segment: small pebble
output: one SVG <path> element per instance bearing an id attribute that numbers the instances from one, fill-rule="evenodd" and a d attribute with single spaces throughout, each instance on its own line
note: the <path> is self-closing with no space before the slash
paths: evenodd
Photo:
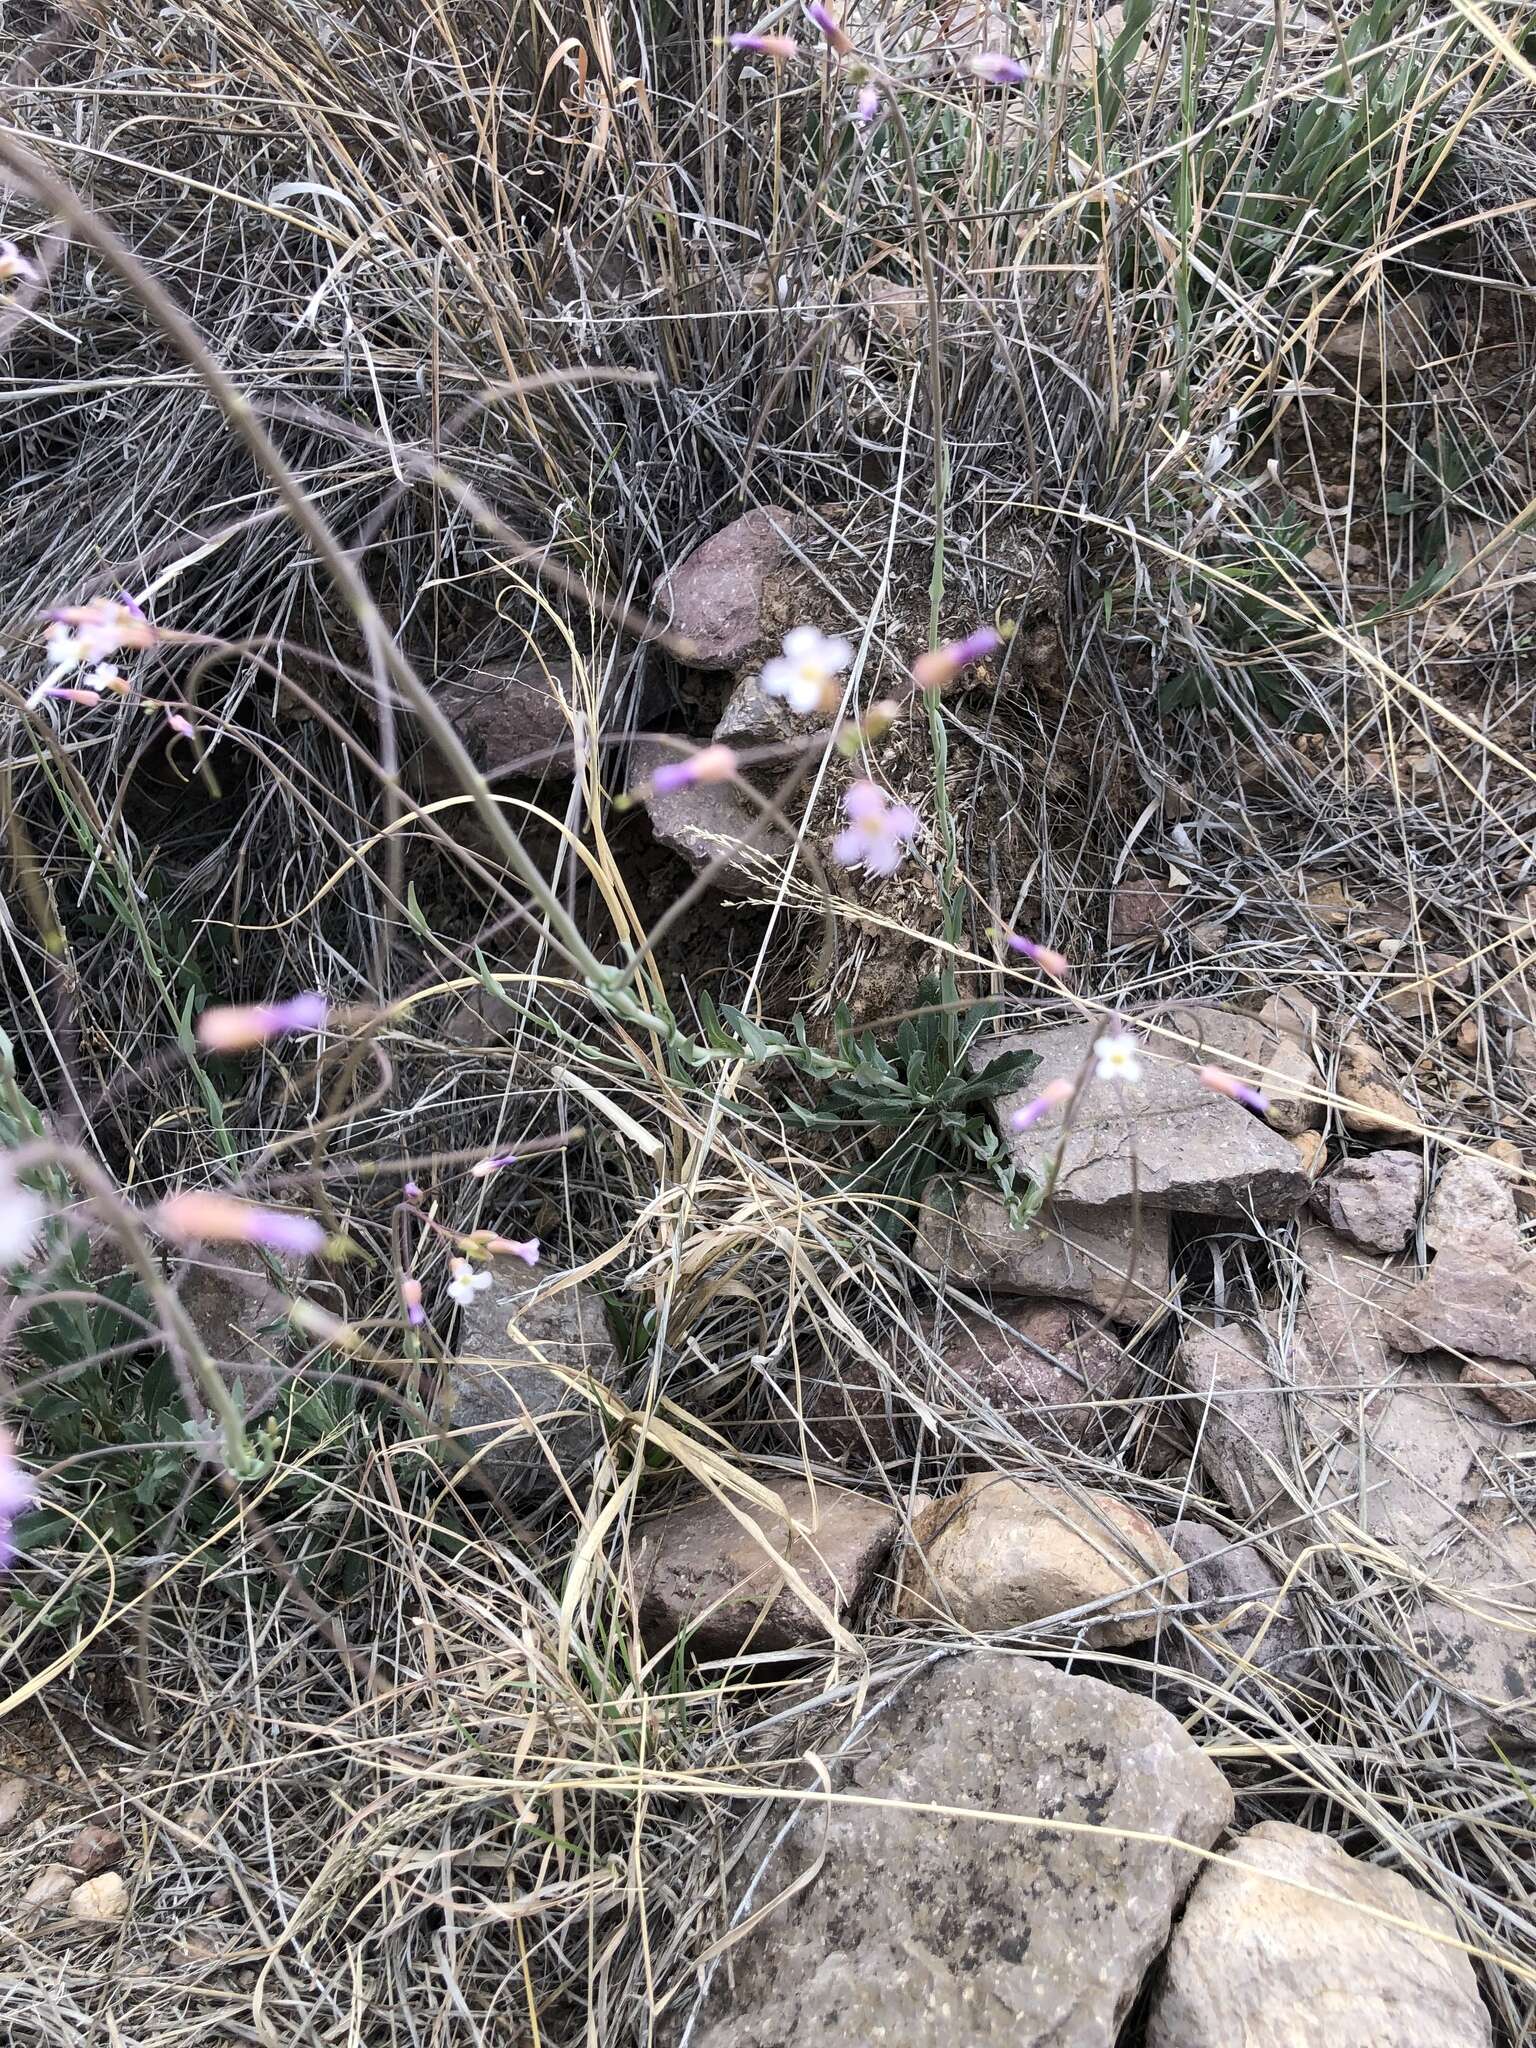
<path id="1" fill-rule="evenodd" d="M 114 1922 L 125 1918 L 128 1908 L 128 1890 L 120 1873 L 108 1870 L 77 1885 L 68 1899 L 66 1911 L 70 1918 L 90 1922 Z"/>

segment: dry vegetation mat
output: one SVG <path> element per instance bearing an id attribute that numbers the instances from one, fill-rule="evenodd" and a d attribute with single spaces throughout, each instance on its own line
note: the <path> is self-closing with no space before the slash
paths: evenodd
<path id="1" fill-rule="evenodd" d="M 21 2043 L 541 2044 L 1053 2043 L 1057 2048 L 1530 2044 L 1536 2013 L 1536 37 L 1518 0 L 1163 0 L 607 8 L 582 0 L 22 5 L 0 9 L 0 957 L 0 2033 Z"/>

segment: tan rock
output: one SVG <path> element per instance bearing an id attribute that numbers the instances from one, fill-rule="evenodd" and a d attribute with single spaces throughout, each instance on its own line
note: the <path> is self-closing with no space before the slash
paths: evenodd
<path id="1" fill-rule="evenodd" d="M 1426 1244 L 1436 1252 L 1455 1249 L 1497 1258 L 1519 1253 L 1520 1231 L 1514 1191 L 1507 1177 L 1485 1160 L 1462 1152 L 1447 1155 L 1425 1212 L 1424 1233 Z"/>
<path id="2" fill-rule="evenodd" d="M 1536 1375 L 1527 1367 L 1511 1365 L 1495 1360 L 1472 1360 L 1462 1367 L 1460 1383 L 1475 1390 L 1508 1422 L 1515 1424 L 1536 1424 Z"/>
<path id="3" fill-rule="evenodd" d="M 1067 1625 L 1094 1646 L 1112 1647 L 1145 1640 L 1156 1632 L 1165 1609 L 1187 1601 L 1189 1584 L 1177 1556 L 1144 1516 L 1112 1495 L 1091 1490 L 1079 1495 L 1054 1485 L 1024 1482 L 981 1473 L 965 1481 L 958 1494 L 936 1503 L 914 1526 L 914 1550 L 898 1611 L 910 1619 L 947 1618 L 972 1631 L 1009 1629 L 1050 1620 L 1092 1606 L 1100 1613 Z"/>
<path id="4" fill-rule="evenodd" d="M 27 1779 L 19 1774 L 0 1771 L 0 1842 L 9 1837 L 25 1818 L 32 1802 L 32 1789 Z"/>
<path id="5" fill-rule="evenodd" d="M 1291 1142 L 1296 1150 L 1309 1177 L 1314 1180 L 1327 1167 L 1328 1151 L 1326 1140 L 1321 1132 L 1313 1130 L 1305 1130 L 1292 1137 Z"/>
<path id="6" fill-rule="evenodd" d="M 693 1656 L 704 1659 L 776 1652 L 823 1645 L 828 1633 L 824 1620 L 796 1589 L 791 1574 L 842 1624 L 865 1598 L 896 1537 L 899 1517 L 885 1502 L 828 1485 L 791 1482 L 772 1486 L 778 1512 L 741 1500 L 732 1503 L 749 1526 L 713 1497 L 688 1502 L 644 1526 L 635 1563 L 641 1632 L 653 1652 L 681 1639 Z"/>
<path id="7" fill-rule="evenodd" d="M 129 1901 L 127 1886 L 119 1873 L 109 1870 L 78 1884 L 68 1898 L 65 1909 L 68 1916 L 77 1920 L 92 1922 L 116 1922 L 126 1917 Z"/>
<path id="8" fill-rule="evenodd" d="M 1402 1137 L 1412 1136 L 1421 1122 L 1390 1077 L 1382 1057 L 1360 1038 L 1347 1039 L 1340 1050 L 1336 1088 L 1343 1105 L 1342 1120 L 1346 1129 L 1356 1135 L 1393 1134 Z"/>
<path id="9" fill-rule="evenodd" d="M 1394 1872 L 1360 1862 L 1327 1837 L 1282 1822 L 1266 1820 L 1239 1842 L 1226 1861 L 1205 1865 L 1175 1930 L 1153 1995 L 1145 2039 L 1151 2048 L 1319 2048 L 1487 2048 L 1493 2034 L 1470 1961 L 1456 1945 L 1457 1927 L 1448 1909 Z"/>
<path id="10" fill-rule="evenodd" d="M 1506 1139 L 1496 1139 L 1488 1142 L 1485 1149 L 1488 1159 L 1497 1165 L 1508 1169 L 1518 1214 L 1528 1218 L 1536 1214 L 1536 1178 L 1530 1177 L 1524 1154 L 1516 1144 Z"/>
<path id="11" fill-rule="evenodd" d="M 34 1912 L 41 1913 L 56 1910 L 67 1902 L 81 1881 L 78 1874 L 63 1863 L 50 1862 L 32 1879 L 22 1896 L 22 1905 Z"/>

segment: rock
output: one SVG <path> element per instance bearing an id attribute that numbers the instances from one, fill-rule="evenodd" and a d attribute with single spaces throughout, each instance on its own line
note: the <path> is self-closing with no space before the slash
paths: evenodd
<path id="1" fill-rule="evenodd" d="M 1536 1594 L 1536 1536 L 1513 1494 L 1505 1428 L 1457 1378 L 1456 1365 L 1441 1357 L 1403 1357 L 1410 1334 L 1409 1306 L 1423 1293 L 1397 1267 L 1356 1250 L 1317 1224 L 1303 1225 L 1299 1248 L 1307 1286 L 1292 1320 L 1272 1311 L 1255 1327 L 1185 1328 L 1175 1368 L 1202 1405 L 1192 1418 L 1206 1480 L 1245 1525 L 1271 1532 L 1278 1548 L 1293 1556 L 1312 1544 L 1366 1546 L 1373 1575 L 1391 1585 L 1390 1619 L 1362 1621 L 1359 1648 L 1401 1663 L 1404 1730 L 1420 1738 L 1436 1682 L 1444 1715 L 1467 1743 L 1536 1738 L 1536 1641 L 1528 1616 Z M 1440 1253 L 1432 1277 L 1454 1253 Z"/>
<path id="2" fill-rule="evenodd" d="M 1243 1692 L 1259 1672 L 1284 1691 L 1308 1683 L 1314 1659 L 1281 1576 L 1257 1544 L 1230 1539 L 1205 1523 L 1181 1519 L 1160 1532 L 1182 1561 L 1188 1576 L 1190 1613 L 1166 1618 L 1158 1635 L 1157 1654 L 1160 1667 L 1188 1673 L 1222 1693 Z"/>
<path id="3" fill-rule="evenodd" d="M 923 1665 L 865 1711 L 830 1767 L 833 1787 L 880 1803 L 829 1807 L 813 1796 L 789 1824 L 776 1801 L 764 1825 L 763 1850 L 739 1859 L 749 1876 L 735 1919 L 775 1899 L 778 1907 L 711 1967 L 695 2014 L 681 1997 L 672 2042 L 687 2032 L 688 2048 L 808 2048 L 1109 2048 L 1197 1870 L 1196 1851 L 1214 1843 L 1231 1818 L 1232 1796 L 1220 1774 L 1165 1710 L 1124 1690 L 1004 1651 L 972 1651 Z M 934 1815 L 929 1805 L 1088 1824 L 1080 1833 Z"/>
<path id="4" fill-rule="evenodd" d="M 1141 1080 L 1117 1089 L 1089 1078 L 1065 1107 L 1050 1110 L 1025 1133 L 1011 1129 L 1010 1115 L 1059 1079 L 1078 1080 L 1104 1027 L 1096 1021 L 988 1040 L 971 1055 L 977 1064 L 1008 1051 L 1032 1049 L 1040 1061 L 1019 1090 L 998 1099 L 997 1118 L 1015 1165 L 1042 1187 L 1055 1169 L 1053 1199 L 1091 1212 L 1125 1204 L 1136 1196 L 1146 1205 L 1211 1214 L 1281 1217 L 1292 1215 L 1308 1193 L 1308 1182 L 1291 1145 L 1242 1106 L 1202 1086 L 1193 1060 L 1210 1058 L 1206 1020 L 1223 1013 L 1190 1011 L 1171 1012 L 1168 1026 L 1190 1042 L 1179 1045 L 1161 1037 L 1148 1043 Z"/>
<path id="5" fill-rule="evenodd" d="M 1423 1165 L 1418 1155 L 1406 1151 L 1384 1150 L 1363 1157 L 1341 1161 L 1316 1184 L 1311 1195 L 1311 1209 L 1338 1234 L 1367 1249 L 1385 1254 L 1401 1251 L 1409 1241 L 1417 1221 L 1424 1180 Z"/>
<path id="6" fill-rule="evenodd" d="M 1453 1250 L 1502 1258 L 1518 1255 L 1521 1241 L 1515 1194 L 1508 1179 L 1483 1159 L 1454 1152 L 1446 1158 L 1425 1212 L 1424 1233 L 1426 1244 L 1437 1252 Z"/>
<path id="7" fill-rule="evenodd" d="M 1257 1016 L 1259 1039 L 1251 1052 L 1235 1046 L 1232 1051 L 1262 1069 L 1261 1084 L 1270 1104 L 1265 1119 L 1270 1127 L 1294 1138 L 1307 1131 L 1320 1130 L 1326 1118 L 1323 1075 L 1312 1050 L 1319 1035 L 1319 1016 L 1316 1002 L 1296 992 L 1283 992 L 1270 996 Z"/>
<path id="8" fill-rule="evenodd" d="M 768 879 L 789 850 L 789 839 L 778 826 L 764 820 L 760 808 L 734 783 L 701 783 L 643 798 L 654 837 L 699 870 L 721 859 L 720 885 L 741 887 Z M 630 772 L 635 785 L 647 782 L 660 764 L 678 759 L 677 749 L 642 740 L 631 749 Z"/>
<path id="9" fill-rule="evenodd" d="M 899 1523 L 896 1511 L 879 1501 L 833 1487 L 795 1482 L 769 1487 L 780 1505 L 778 1514 L 744 1501 L 733 1503 L 761 1535 L 756 1537 L 719 1500 L 695 1500 L 644 1526 L 635 1565 L 641 1633 L 653 1654 L 683 1637 L 691 1654 L 702 1659 L 819 1648 L 829 1637 L 824 1619 L 805 1603 L 779 1564 L 781 1559 L 841 1624 L 863 1602 L 892 1547 Z"/>
<path id="10" fill-rule="evenodd" d="M 1404 1299 L 1394 1341 L 1401 1351 L 1416 1354 L 1439 1349 L 1460 1354 L 1462 1358 L 1496 1359 L 1525 1366 L 1536 1366 L 1536 1255 L 1517 1250 L 1487 1256 L 1455 1244 L 1439 1251 L 1425 1278 Z"/>
<path id="11" fill-rule="evenodd" d="M 692 666 L 705 669 L 735 669 L 764 654 L 789 626 L 808 622 L 794 616 L 793 590 L 801 581 L 794 542 L 807 531 L 807 522 L 781 505 L 748 511 L 699 546 L 663 578 L 655 594 L 655 609 L 677 638 L 691 643 L 686 658 Z"/>
<path id="12" fill-rule="evenodd" d="M 1456 1947 L 1457 1925 L 1447 1908 L 1393 1872 L 1359 1861 L 1328 1838 L 1281 1821 L 1264 1821 L 1234 1847 L 1228 1861 L 1203 1868 L 1173 1937 L 1151 2000 L 1145 2048 L 1317 2048 L 1489 2048 L 1492 2027 L 1469 1958 Z"/>
<path id="13" fill-rule="evenodd" d="M 1488 1142 L 1485 1149 L 1487 1159 L 1498 1169 L 1507 1169 L 1518 1215 L 1528 1218 L 1536 1214 L 1536 1182 L 1529 1178 L 1524 1154 L 1518 1146 L 1508 1139 L 1495 1139 Z"/>
<path id="14" fill-rule="evenodd" d="M 1115 1320 L 1126 1321 L 1161 1313 L 1169 1293 L 1169 1223 L 1165 1212 L 1129 1205 L 1088 1212 L 1052 1202 L 1016 1229 L 1001 1199 L 967 1189 L 955 1218 L 930 1210 L 919 1223 L 913 1257 L 924 1270 L 983 1285 L 999 1293 L 1083 1302 Z"/>
<path id="15" fill-rule="evenodd" d="M 956 1495 L 937 1502 L 914 1523 L 914 1557 L 898 1603 L 898 1614 L 909 1619 L 948 1618 L 973 1631 L 1004 1630 L 1048 1621 L 1091 1605 L 1100 1610 L 1096 1617 L 1067 1624 L 1086 1644 L 1116 1648 L 1154 1635 L 1164 1609 L 1184 1603 L 1189 1588 L 1178 1558 L 1143 1515 L 1111 1494 L 1025 1482 L 980 1472 L 965 1481 Z"/>
<path id="16" fill-rule="evenodd" d="M 491 1261 L 493 1284 L 462 1311 L 455 1354 L 447 1363 L 439 1404 L 439 1419 L 452 1433 L 452 1449 L 474 1474 L 515 1502 L 547 1496 L 588 1461 L 603 1437 L 600 1405 L 582 1387 L 619 1388 L 624 1376 L 598 1293 L 588 1284 L 554 1273 L 532 1280 L 526 1265 L 506 1256 Z"/>
<path id="17" fill-rule="evenodd" d="M 1328 1154 L 1326 1140 L 1321 1132 L 1306 1130 L 1297 1134 L 1290 1140 L 1300 1159 L 1304 1170 L 1311 1179 L 1315 1179 L 1326 1167 Z"/>
<path id="18" fill-rule="evenodd" d="M 1529 1368 L 1506 1364 L 1496 1360 L 1473 1360 L 1462 1366 L 1459 1383 L 1480 1393 L 1487 1403 L 1510 1424 L 1536 1424 L 1536 1377 Z"/>
<path id="19" fill-rule="evenodd" d="M 0 1841 L 7 1840 L 25 1819 L 32 1801 L 32 1789 L 28 1780 L 19 1774 L 10 1772 L 0 1772 Z"/>
<path id="20" fill-rule="evenodd" d="M 179 1265 L 174 1278 L 181 1303 L 212 1359 L 243 1392 L 247 1414 L 268 1406 L 286 1371 L 285 1358 L 292 1336 L 288 1296 L 277 1282 L 265 1255 L 255 1246 L 229 1245 L 206 1248 Z M 301 1285 L 299 1262 L 281 1261 L 297 1291 Z"/>
<path id="21" fill-rule="evenodd" d="M 1367 397 L 1380 391 L 1384 382 L 1406 384 L 1438 354 L 1428 331 L 1428 299 L 1416 292 L 1391 301 L 1378 294 L 1366 308 L 1339 321 L 1323 338 L 1319 351 L 1320 360 L 1337 374 L 1326 385 L 1347 402 L 1357 393 Z"/>
<path id="22" fill-rule="evenodd" d="M 79 1830 L 65 1853 L 64 1862 L 75 1872 L 84 1877 L 93 1877 L 120 1861 L 126 1849 L 124 1837 L 115 1829 L 92 1823 L 84 1826 Z"/>
<path id="23" fill-rule="evenodd" d="M 1159 886 L 1151 876 L 1142 874 L 1127 878 L 1116 887 L 1111 896 L 1109 920 L 1109 942 L 1111 946 L 1145 943 L 1165 938 L 1173 927 L 1181 922 L 1181 897 L 1178 892 Z"/>
<path id="24" fill-rule="evenodd" d="M 915 1447 L 919 1414 L 938 1418 L 940 1447 L 958 1447 L 955 1439 L 1001 1427 L 1048 1450 L 1102 1436 L 1106 1410 L 1130 1395 L 1138 1368 L 1121 1342 L 1099 1318 L 1070 1301 L 1000 1301 L 989 1315 L 965 1309 L 946 1314 L 930 1345 L 898 1341 L 890 1367 L 854 1358 L 808 1382 L 805 1406 L 817 1442 L 840 1460 L 880 1464 L 899 1460 Z M 935 1347 L 940 1355 L 936 1368 L 929 1360 Z"/>
<path id="25" fill-rule="evenodd" d="M 31 1881 L 22 1897 L 22 1905 L 35 1912 L 50 1912 L 63 1905 L 69 1900 L 81 1881 L 77 1873 L 60 1862 L 49 1862 Z"/>
<path id="26" fill-rule="evenodd" d="M 1382 1058 L 1362 1040 L 1349 1037 L 1341 1047 L 1335 1088 L 1342 1102 L 1342 1121 L 1346 1130 L 1355 1135 L 1370 1136 L 1387 1133 L 1399 1137 L 1414 1135 L 1420 1121 L 1390 1078 Z"/>
<path id="27" fill-rule="evenodd" d="M 573 718 L 583 703 L 583 691 L 569 656 L 553 657 L 544 662 L 532 653 L 523 661 L 489 665 L 433 686 L 432 694 L 481 772 L 496 780 L 507 775 L 571 777 L 576 729 Z M 460 793 L 458 778 L 430 745 L 420 758 L 424 786 L 435 796 Z"/>
<path id="28" fill-rule="evenodd" d="M 115 1871 L 109 1870 L 76 1884 L 66 1903 L 66 1913 L 72 1919 L 93 1922 L 114 1922 L 124 1918 L 128 1910 L 128 1891 L 123 1878 Z"/>

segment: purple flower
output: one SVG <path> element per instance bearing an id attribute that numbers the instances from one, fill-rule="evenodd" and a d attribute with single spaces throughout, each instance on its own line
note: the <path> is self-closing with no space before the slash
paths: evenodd
<path id="1" fill-rule="evenodd" d="M 327 1000 L 319 993 L 307 992 L 273 1005 L 216 1006 L 204 1012 L 195 1029 L 198 1042 L 207 1050 L 225 1052 L 248 1048 L 282 1035 L 323 1029 L 328 1013 Z"/>
<path id="2" fill-rule="evenodd" d="M 415 1276 L 402 1276 L 399 1283 L 400 1294 L 405 1307 L 409 1324 L 415 1328 L 425 1324 L 426 1318 L 422 1302 L 422 1284 Z"/>
<path id="3" fill-rule="evenodd" d="M 472 1177 L 486 1178 L 495 1172 L 516 1162 L 517 1156 L 514 1150 L 505 1153 L 489 1156 L 476 1162 L 469 1170 Z"/>
<path id="4" fill-rule="evenodd" d="M 855 47 L 832 10 L 820 0 L 809 0 L 805 10 L 807 18 L 825 37 L 835 52 L 841 56 L 849 54 Z"/>
<path id="5" fill-rule="evenodd" d="M 974 77 L 983 83 L 997 85 L 1014 85 L 1027 82 L 1031 75 L 1027 65 L 1004 53 L 986 52 L 974 54 L 967 59 L 966 67 Z"/>
<path id="6" fill-rule="evenodd" d="M 12 1524 L 32 1505 L 33 1491 L 29 1477 L 15 1459 L 12 1441 L 8 1433 L 0 1428 L 0 1570 L 8 1567 L 16 1553 L 11 1538 Z"/>
<path id="7" fill-rule="evenodd" d="M 908 806 L 891 804 L 882 790 L 869 781 L 855 782 L 842 799 L 850 823 L 834 840 L 835 858 L 845 866 L 859 866 L 884 877 L 895 873 L 904 858 L 905 845 L 918 831 L 917 814 Z"/>
<path id="8" fill-rule="evenodd" d="M 853 118 L 859 127 L 870 127 L 877 119 L 881 111 L 882 103 L 878 88 L 872 83 L 866 83 L 859 89 Z"/>
<path id="9" fill-rule="evenodd" d="M 44 1220 L 45 1205 L 37 1194 L 16 1180 L 4 1164 L 0 1164 L 0 1269 L 13 1266 L 31 1254 Z"/>
<path id="10" fill-rule="evenodd" d="M 418 1202 L 421 1198 L 422 1192 L 417 1182 L 413 1179 L 408 1179 L 403 1183 L 402 1190 L 403 1198 L 410 1202 Z"/>

